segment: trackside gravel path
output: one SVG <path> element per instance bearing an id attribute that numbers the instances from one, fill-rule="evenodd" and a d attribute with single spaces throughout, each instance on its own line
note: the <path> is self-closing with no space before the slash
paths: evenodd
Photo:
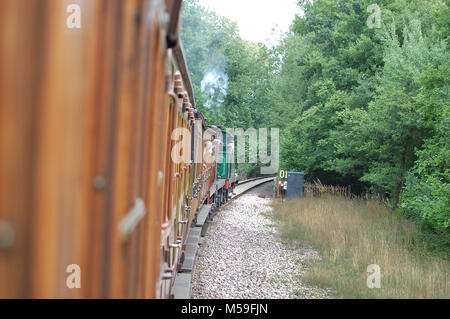
<path id="1" fill-rule="evenodd" d="M 308 287 L 300 282 L 304 261 L 309 258 L 319 258 L 317 252 L 309 249 L 294 249 L 282 242 L 269 217 L 270 211 L 270 199 L 260 198 L 257 194 L 270 195 L 273 184 L 269 183 L 257 188 L 238 198 L 226 206 L 217 214 L 199 248 L 192 279 L 192 299 L 220 299 L 224 298 L 263 299 L 314 298 L 327 298 L 327 293 L 320 289 Z"/>

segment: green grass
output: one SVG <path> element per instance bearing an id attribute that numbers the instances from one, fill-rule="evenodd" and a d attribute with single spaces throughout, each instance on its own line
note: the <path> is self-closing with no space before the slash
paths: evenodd
<path id="1" fill-rule="evenodd" d="M 306 266 L 306 273 L 302 280 L 311 285 L 334 290 L 336 298 L 450 298 L 450 288 L 449 279 L 450 261 L 442 255 L 435 255 L 417 240 L 422 237 L 422 231 L 418 226 L 398 216 L 385 206 L 376 201 L 368 200 L 350 200 L 340 197 L 325 196 L 321 197 L 308 197 L 283 203 L 273 200 L 274 217 L 284 239 L 303 245 L 309 245 L 318 250 L 322 256 L 321 260 L 310 261 Z M 367 267 L 372 264 L 378 264 L 381 269 L 381 288 L 368 289 L 367 284 Z"/>

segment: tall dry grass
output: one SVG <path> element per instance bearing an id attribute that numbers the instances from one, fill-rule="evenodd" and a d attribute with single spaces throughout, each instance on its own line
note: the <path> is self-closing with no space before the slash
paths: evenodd
<path id="1" fill-rule="evenodd" d="M 274 216 L 284 237 L 297 243 L 310 245 L 319 250 L 322 260 L 311 262 L 304 278 L 308 283 L 322 287 L 331 288 L 335 291 L 335 297 L 354 298 L 450 298 L 450 287 L 449 278 L 450 262 L 416 248 L 414 242 L 420 230 L 413 224 L 396 216 L 392 211 L 377 201 L 369 200 L 349 199 L 333 196 L 307 197 L 298 200 L 286 201 L 282 203 L 277 200 L 273 200 Z M 366 266 L 377 263 L 381 269 L 381 288 L 368 289 L 366 282 L 368 275 Z"/>

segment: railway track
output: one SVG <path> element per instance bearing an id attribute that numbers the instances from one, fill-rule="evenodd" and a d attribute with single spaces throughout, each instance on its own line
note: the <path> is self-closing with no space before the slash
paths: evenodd
<path id="1" fill-rule="evenodd" d="M 244 181 L 238 183 L 238 186 L 236 186 L 234 191 L 235 195 L 232 196 L 232 199 L 237 198 L 251 189 L 252 189 L 263 184 L 274 180 L 274 177 L 269 177 L 267 178 L 260 178 L 252 179 Z"/>
<path id="2" fill-rule="evenodd" d="M 185 249 L 185 254 L 182 258 L 183 260 L 183 264 L 175 280 L 174 289 L 174 299 L 190 299 L 191 295 L 191 288 L 192 274 L 194 267 L 200 240 L 206 233 L 212 219 L 220 209 L 215 211 L 212 210 L 212 205 L 205 205 L 201 208 L 196 222 L 190 230 Z M 243 181 L 240 181 L 234 189 L 230 200 L 225 203 L 222 207 L 226 206 L 235 199 L 249 191 L 266 183 L 273 181 L 274 177 L 263 178 L 256 178 Z"/>

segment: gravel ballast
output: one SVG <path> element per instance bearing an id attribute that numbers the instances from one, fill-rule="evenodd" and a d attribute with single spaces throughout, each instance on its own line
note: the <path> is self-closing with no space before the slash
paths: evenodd
<path id="1" fill-rule="evenodd" d="M 305 260 L 312 258 L 319 258 L 318 253 L 312 249 L 300 248 L 294 248 L 282 242 L 278 233 L 269 218 L 271 209 L 269 205 L 271 199 L 260 198 L 252 192 L 236 199 L 221 209 L 213 220 L 206 236 L 202 240 L 198 251 L 192 279 L 192 299 L 272 299 L 309 298 L 327 298 L 327 292 L 321 289 L 308 287 L 300 281 Z"/>

